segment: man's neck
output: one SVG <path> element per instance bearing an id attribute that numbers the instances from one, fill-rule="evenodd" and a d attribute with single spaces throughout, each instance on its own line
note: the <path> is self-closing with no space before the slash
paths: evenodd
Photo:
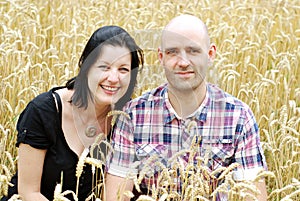
<path id="1" fill-rule="evenodd" d="M 169 89 L 168 92 L 168 96 L 169 100 L 175 111 L 180 117 L 184 118 L 188 116 L 198 109 L 201 104 L 205 98 L 206 94 L 206 83 L 204 83 L 195 90 L 185 91 L 181 91 Z"/>

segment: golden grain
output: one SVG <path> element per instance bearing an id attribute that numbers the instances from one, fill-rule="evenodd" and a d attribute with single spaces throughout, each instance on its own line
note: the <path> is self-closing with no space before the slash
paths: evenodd
<path id="1" fill-rule="evenodd" d="M 133 98 L 159 85 L 166 81 L 157 58 L 156 51 L 160 41 L 159 37 L 162 27 L 173 17 L 182 13 L 195 14 L 207 23 L 212 40 L 218 47 L 217 58 L 207 74 L 207 78 L 247 103 L 252 108 L 260 126 L 262 142 L 270 172 L 261 173 L 266 179 L 270 200 L 300 200 L 299 186 L 294 180 L 299 181 L 299 173 L 300 147 L 299 143 L 300 127 L 300 89 L 299 46 L 300 32 L 299 25 L 300 5 L 298 0 L 278 1 L 210 1 L 206 0 L 194 1 L 115 1 L 111 3 L 107 1 L 51 1 L 15 0 L 0 2 L 0 69 L 1 67 L 0 84 L 2 91 L 0 95 L 0 157 L 1 161 L 0 174 L 6 177 L 11 175 L 16 171 L 17 151 L 15 147 L 16 135 L 16 122 L 20 113 L 32 98 L 54 86 L 63 84 L 77 73 L 77 61 L 88 38 L 95 29 L 106 24 L 118 24 L 136 35 L 137 42 L 145 51 L 146 62 L 143 71 L 139 72 L 138 82 Z M 218 169 L 211 174 L 199 164 L 207 163 L 207 157 L 198 158 L 197 170 L 191 178 L 195 179 L 188 183 L 185 177 L 193 172 L 191 164 L 187 164 L 189 171 L 185 170 L 184 163 L 177 158 L 188 153 L 192 157 L 195 151 L 196 144 L 191 150 L 183 150 L 170 160 L 173 166 L 170 172 L 165 171 L 161 179 L 165 187 L 171 175 L 180 176 L 185 182 L 187 196 L 209 192 L 205 178 L 213 179 L 217 173 L 224 173 L 226 169 Z M 180 201 L 180 195 L 152 186 L 153 192 L 167 200 L 173 197 Z M 243 200 L 248 193 L 231 192 L 232 198 Z M 226 181 L 221 191 L 234 184 L 230 179 L 230 172 L 224 177 Z M 208 198 L 198 195 L 198 200 L 207 200 Z M 98 163 L 87 158 L 83 162 Z M 111 123 L 115 123 L 116 118 L 114 114 Z M 12 200 L 20 200 L 17 194 Z M 156 163 L 162 168 L 162 163 Z M 189 131 L 193 131 L 191 124 Z M 179 175 L 174 175 L 177 170 Z"/>
<path id="2" fill-rule="evenodd" d="M 81 155 L 80 154 L 79 160 L 76 167 L 76 172 L 75 176 L 77 177 L 76 195 L 78 195 L 79 181 L 79 179 L 83 171 L 83 167 L 85 166 L 84 163 L 85 165 L 85 160 L 89 152 L 89 149 L 87 148 L 85 148 Z"/>

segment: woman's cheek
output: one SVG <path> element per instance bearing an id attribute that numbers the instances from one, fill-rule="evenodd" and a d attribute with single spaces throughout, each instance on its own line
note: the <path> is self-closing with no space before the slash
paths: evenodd
<path id="1" fill-rule="evenodd" d="M 129 85 L 131 76 L 130 77 L 130 73 L 127 74 L 122 76 L 121 75 L 121 79 L 122 85 L 126 87 L 126 89 Z"/>

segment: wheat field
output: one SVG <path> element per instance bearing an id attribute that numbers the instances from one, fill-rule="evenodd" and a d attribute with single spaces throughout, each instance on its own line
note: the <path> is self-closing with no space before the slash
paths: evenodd
<path id="1" fill-rule="evenodd" d="M 269 201 L 283 201 L 300 200 L 300 63 L 300 0 L 192 0 L 188 1 L 172 0 L 116 1 L 100 0 L 43 0 L 0 0 L 0 113 L 0 197 L 6 193 L 10 178 L 16 172 L 17 156 L 17 151 L 15 147 L 16 133 L 15 129 L 17 120 L 20 113 L 31 99 L 54 86 L 62 85 L 77 73 L 77 63 L 80 55 L 90 35 L 98 28 L 105 25 L 119 25 L 130 32 L 144 51 L 146 60 L 144 69 L 140 71 L 134 97 L 164 82 L 163 71 L 157 60 L 157 50 L 160 32 L 170 19 L 180 14 L 192 14 L 198 16 L 207 24 L 212 42 L 216 43 L 218 54 L 213 66 L 209 69 L 208 80 L 217 84 L 226 91 L 236 96 L 248 104 L 252 109 L 259 124 L 263 147 L 268 165 L 269 173 L 266 180 Z M 163 195 L 159 200 L 168 200 L 167 195 Z M 170 177 L 171 172 L 165 172 L 166 178 Z M 143 200 L 151 200 L 148 196 Z"/>

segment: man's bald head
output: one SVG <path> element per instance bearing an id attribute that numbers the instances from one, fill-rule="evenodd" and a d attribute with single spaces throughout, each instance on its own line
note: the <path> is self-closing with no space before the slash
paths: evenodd
<path id="1" fill-rule="evenodd" d="M 163 47 L 164 45 L 164 37 L 168 37 L 168 34 L 172 33 L 173 34 L 177 34 L 183 37 L 190 38 L 191 40 L 195 40 L 194 39 L 191 35 L 197 35 L 200 39 L 201 37 L 201 41 L 206 43 L 207 47 L 209 47 L 210 43 L 210 41 L 207 28 L 205 24 L 198 18 L 194 16 L 185 14 L 186 15 L 181 15 L 174 18 L 167 24 L 163 31 L 162 36 L 161 46 Z M 192 41 L 194 42 L 198 42 L 200 41 Z"/>

